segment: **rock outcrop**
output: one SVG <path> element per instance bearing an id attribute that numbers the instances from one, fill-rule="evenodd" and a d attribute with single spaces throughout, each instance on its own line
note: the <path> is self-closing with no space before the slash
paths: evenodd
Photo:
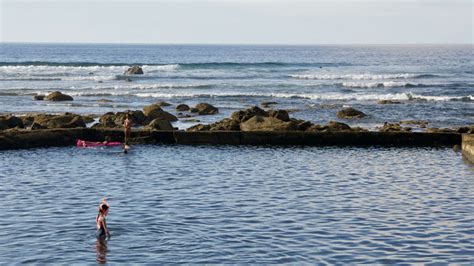
<path id="1" fill-rule="evenodd" d="M 22 119 L 19 118 L 15 116 L 0 116 L 0 130 L 4 130 L 12 128 L 23 128 L 24 126 Z"/>
<path id="2" fill-rule="evenodd" d="M 40 114 L 36 115 L 31 126 L 32 129 L 38 129 L 47 128 L 51 129 L 60 128 L 69 128 L 86 127 L 85 122 L 81 115 L 66 113 L 62 115 L 58 115 Z"/>
<path id="3" fill-rule="evenodd" d="M 338 118 L 350 119 L 357 118 L 362 118 L 366 116 L 366 114 L 361 111 L 358 110 L 351 107 L 349 107 L 347 108 L 341 109 L 341 110 L 336 113 L 338 114 L 336 114 Z"/>
<path id="4" fill-rule="evenodd" d="M 261 116 L 257 115 L 240 124 L 240 130 L 243 131 L 292 131 L 297 130 L 297 125 L 292 121 L 286 122 L 274 117 L 269 117 Z"/>
<path id="5" fill-rule="evenodd" d="M 174 130 L 174 129 L 172 125 L 169 121 L 166 120 L 154 119 L 145 127 L 156 130 Z"/>
<path id="6" fill-rule="evenodd" d="M 180 104 L 176 106 L 176 110 L 181 112 L 185 111 L 189 111 L 190 109 L 190 107 L 188 105 L 184 104 Z"/>
<path id="7" fill-rule="evenodd" d="M 153 105 L 146 106 L 144 107 L 143 111 L 145 115 L 150 121 L 156 119 L 164 120 L 168 121 L 173 122 L 178 120 L 178 118 L 172 114 L 162 110 L 159 104 L 151 104 Z"/>
<path id="8" fill-rule="evenodd" d="M 198 113 L 200 115 L 210 115 L 217 114 L 219 109 L 210 104 L 206 103 L 200 103 L 190 110 L 192 112 Z"/>
<path id="9" fill-rule="evenodd" d="M 126 75 L 131 75 L 144 74 L 143 70 L 140 66 L 136 65 L 134 66 L 133 66 L 127 69 L 124 73 Z"/>
<path id="10" fill-rule="evenodd" d="M 396 123 L 389 123 L 385 122 L 383 126 L 379 128 L 379 131 L 382 132 L 406 132 L 411 131 L 411 128 L 409 127 L 402 127 L 400 124 Z"/>
<path id="11" fill-rule="evenodd" d="M 73 101 L 73 97 L 72 97 L 68 95 L 60 93 L 62 92 L 57 91 L 55 92 L 53 92 L 47 95 L 44 99 L 50 101 Z"/>

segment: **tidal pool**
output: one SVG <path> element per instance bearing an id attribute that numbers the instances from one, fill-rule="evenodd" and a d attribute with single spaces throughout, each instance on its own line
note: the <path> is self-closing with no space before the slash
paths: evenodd
<path id="1" fill-rule="evenodd" d="M 474 167 L 462 160 L 461 155 L 450 149 L 424 148 L 249 147 L 219 146 L 144 145 L 135 147 L 126 155 L 116 148 L 50 148 L 0 152 L 0 262 L 7 263 L 297 263 L 465 263 L 474 262 Z M 107 222 L 112 235 L 110 241 L 100 242 L 95 239 L 95 220 L 98 204 L 106 196 L 111 206 Z"/>

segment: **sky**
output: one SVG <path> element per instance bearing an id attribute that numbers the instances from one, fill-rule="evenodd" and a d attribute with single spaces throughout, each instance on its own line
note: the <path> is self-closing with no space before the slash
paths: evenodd
<path id="1" fill-rule="evenodd" d="M 274 1 L 268 0 L 251 1 L 247 0 L 155 0 L 128 1 L 96 0 L 83 1 L 79 0 L 0 0 L 0 42 L 61 42 L 84 43 L 156 43 L 179 44 L 435 44 L 474 43 L 473 21 L 473 0 L 397 0 L 393 1 L 375 0 L 278 0 Z"/>

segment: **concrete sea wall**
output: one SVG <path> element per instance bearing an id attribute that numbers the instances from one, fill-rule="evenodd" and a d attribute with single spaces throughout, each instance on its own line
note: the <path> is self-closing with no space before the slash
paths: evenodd
<path id="1" fill-rule="evenodd" d="M 465 157 L 472 163 L 474 163 L 474 134 L 463 134 L 462 137 L 462 152 Z"/>
<path id="2" fill-rule="evenodd" d="M 450 146 L 461 144 L 461 134 L 455 133 L 432 133 L 410 132 L 352 132 L 348 131 L 334 132 L 266 131 L 243 132 L 239 131 L 197 131 L 193 132 L 179 131 L 133 130 L 131 144 L 154 144 L 158 143 L 192 145 L 291 145 L 324 146 L 334 145 L 347 146 Z M 0 150 L 34 148 L 40 147 L 67 146 L 75 145 L 77 139 L 83 139 L 91 141 L 103 141 L 106 135 L 113 141 L 123 141 L 123 130 L 117 129 L 72 128 L 72 129 L 15 130 L 0 131 Z"/>

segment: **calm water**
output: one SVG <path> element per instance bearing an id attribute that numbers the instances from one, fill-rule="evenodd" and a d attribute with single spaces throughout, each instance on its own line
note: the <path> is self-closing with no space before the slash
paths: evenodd
<path id="1" fill-rule="evenodd" d="M 267 101 L 278 101 L 277 108 L 292 109 L 294 117 L 322 123 L 337 119 L 335 113 L 344 106 L 354 106 L 370 115 L 366 118 L 348 123 L 374 128 L 386 121 L 393 122 L 409 119 L 429 120 L 431 126 L 457 126 L 471 124 L 474 120 L 474 58 L 472 46 L 467 45 L 449 46 L 244 46 L 174 45 L 108 45 L 8 44 L 2 43 L 0 47 L 0 113 L 49 112 L 70 112 L 94 114 L 131 109 L 141 109 L 145 105 L 161 100 L 174 104 L 185 103 L 193 105 L 199 102 L 208 102 L 221 108 L 218 116 L 199 117 L 204 123 L 213 122 L 229 116 L 231 112 Z M 72 103 L 33 102 L 33 95 L 46 93 L 59 90 L 74 96 L 76 100 Z M 132 64 L 143 65 L 145 75 L 132 77 L 129 83 L 122 74 Z M 380 105 L 376 102 L 383 99 L 399 100 L 404 103 L 397 105 Z M 184 128 L 193 124 L 178 121 L 177 126 Z M 103 98 L 114 101 L 105 103 L 96 102 Z M 175 112 L 172 106 L 167 111 Z"/>
<path id="2" fill-rule="evenodd" d="M 123 263 L 181 262 L 194 263 L 294 263 L 298 262 L 321 263 L 411 263 L 446 262 L 467 264 L 474 260 L 474 168 L 462 161 L 460 154 L 451 149 L 387 148 L 312 148 L 176 146 L 135 146 L 128 155 L 122 155 L 118 149 L 99 149 L 55 148 L 0 152 L 0 263 L 93 263 L 98 262 Z M 113 237 L 106 243 L 95 242 L 95 219 L 98 203 L 106 195 L 111 205 L 108 222 Z"/>

